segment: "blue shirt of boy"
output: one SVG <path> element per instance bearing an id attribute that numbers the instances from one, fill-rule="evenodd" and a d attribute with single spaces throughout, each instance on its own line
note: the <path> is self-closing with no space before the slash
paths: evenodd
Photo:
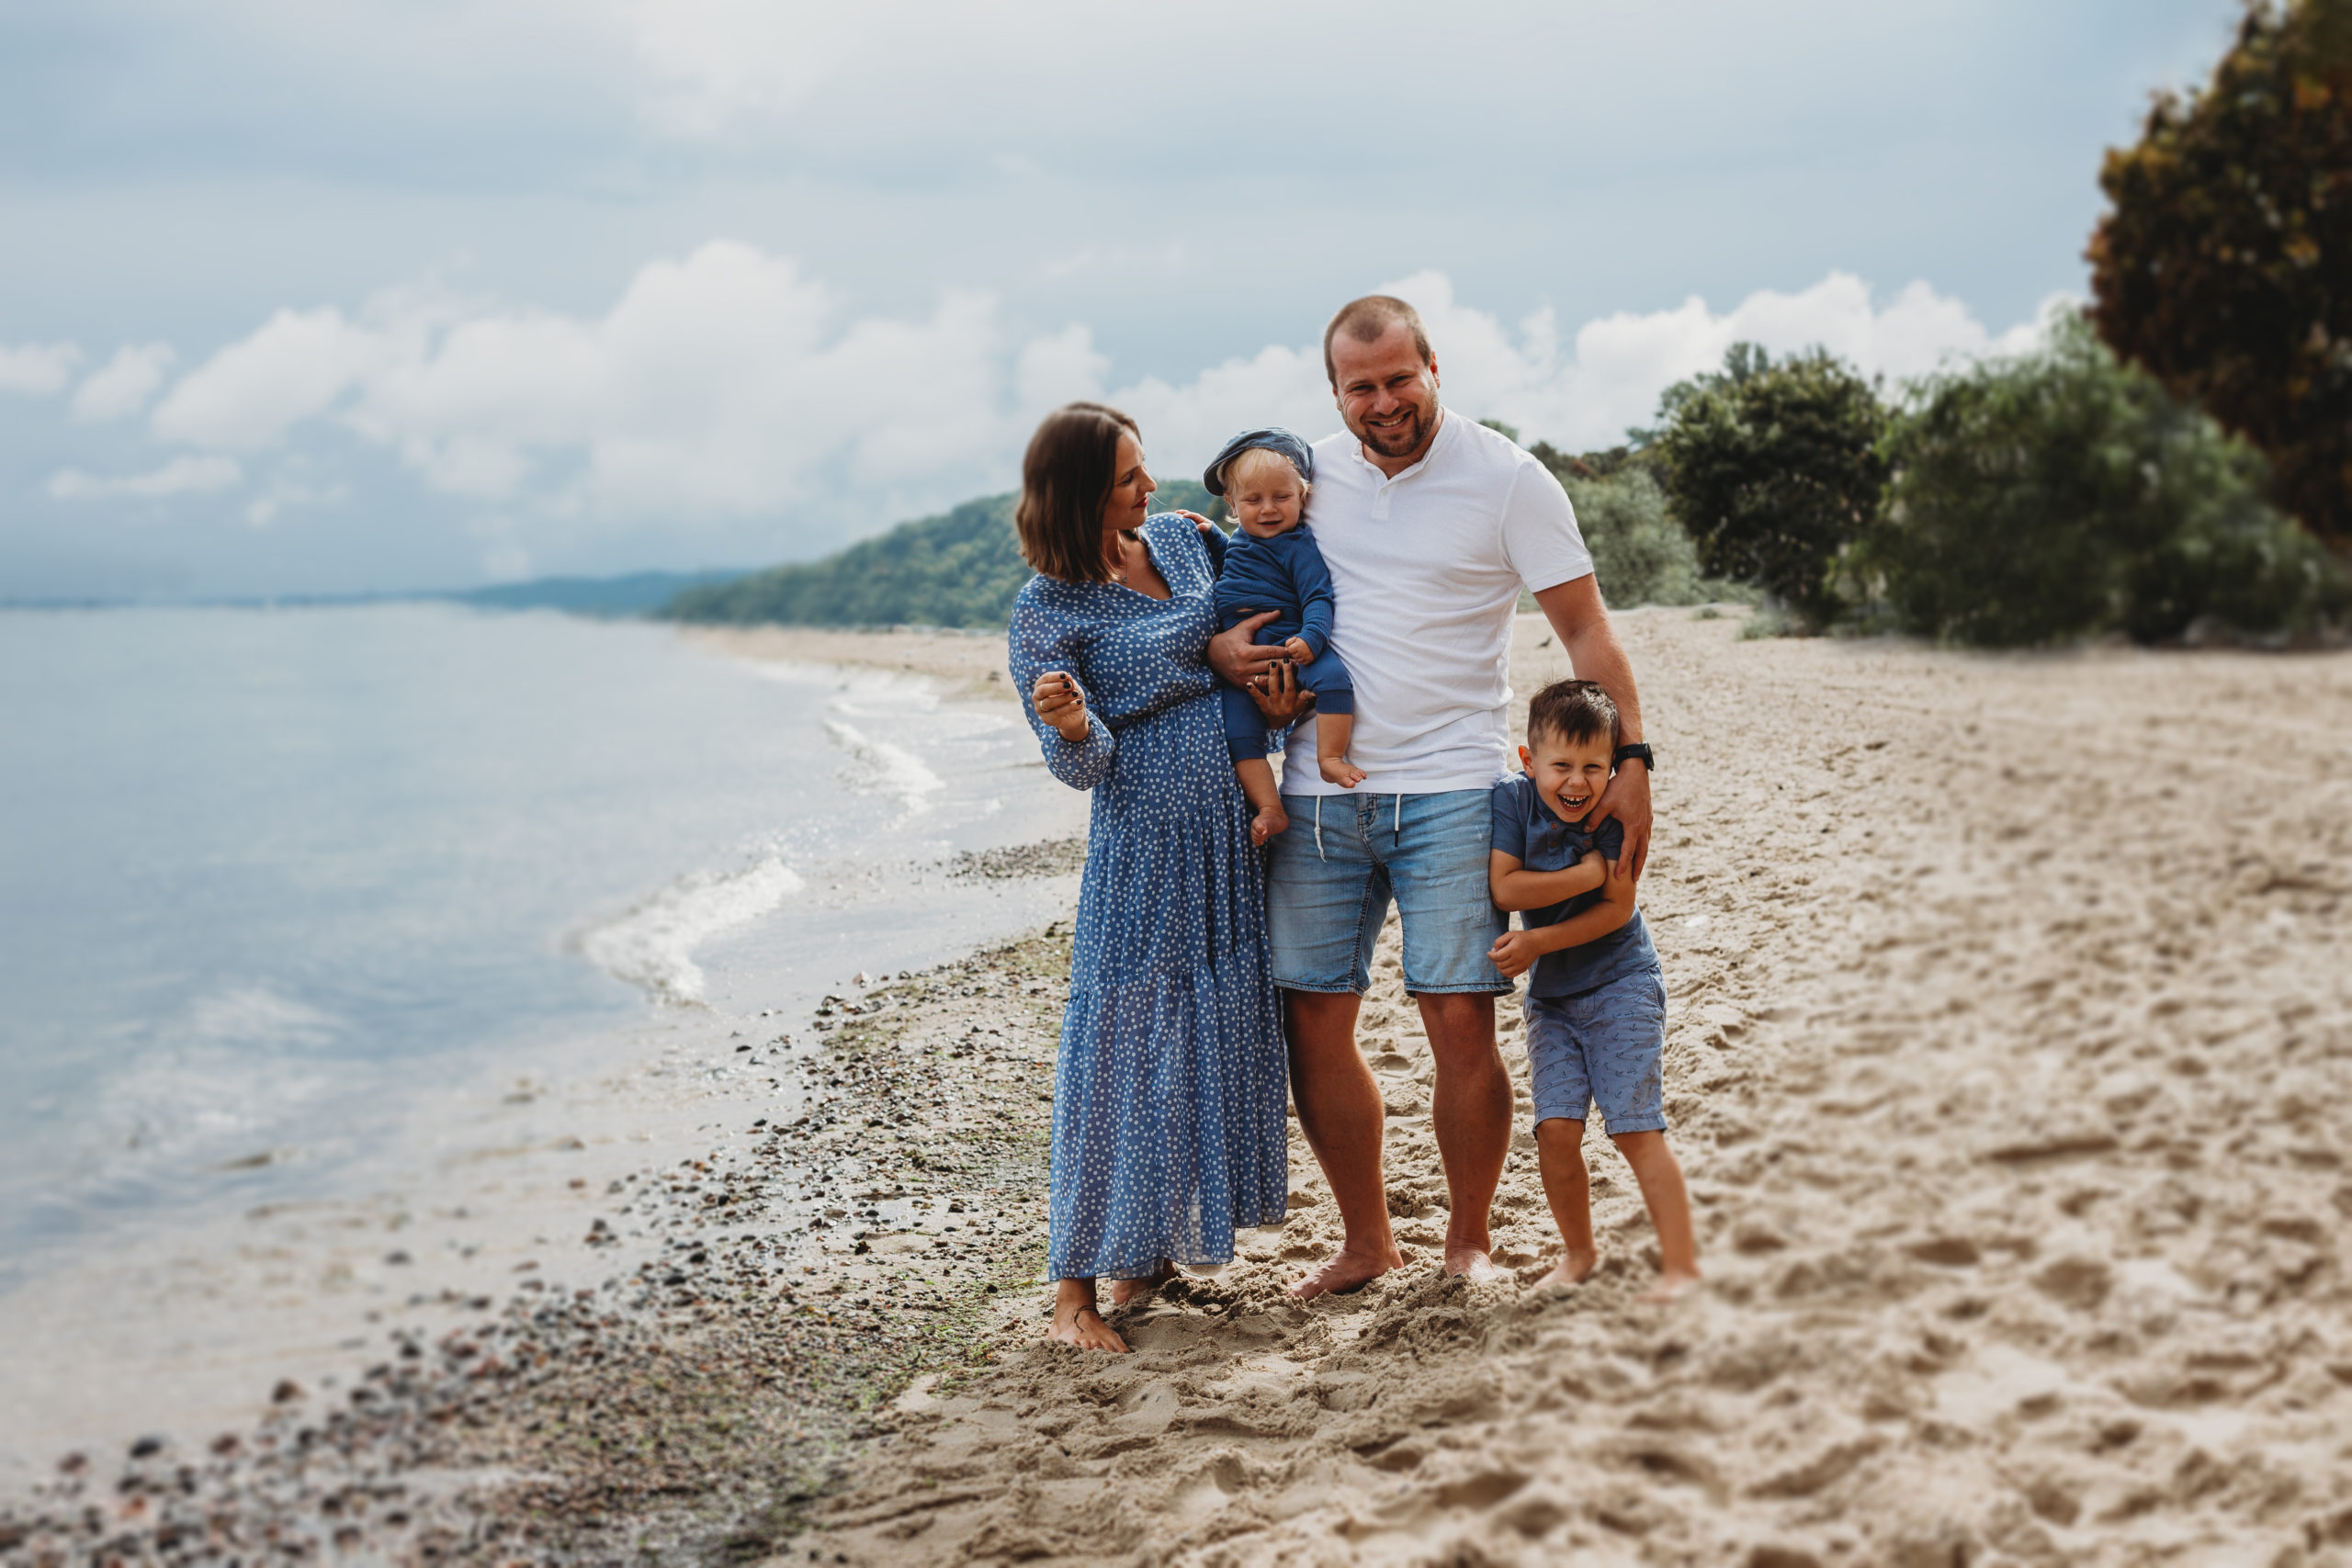
<path id="1" fill-rule="evenodd" d="M 1623 829 L 1615 818 L 1605 819 L 1594 829 L 1563 820 L 1543 803 L 1533 780 L 1521 773 L 1495 784 L 1491 795 L 1492 849 L 1515 857 L 1528 871 L 1549 872 L 1568 869 L 1595 849 L 1612 864 L 1623 852 Z M 1531 996 L 1555 998 L 1589 991 L 1658 963 L 1638 908 L 1622 928 L 1593 942 L 1542 955 L 1530 974 Z M 1522 911 L 1522 925 L 1529 930 L 1561 922 L 1601 902 L 1602 895 L 1596 889 L 1546 908 Z"/>
<path id="2" fill-rule="evenodd" d="M 1261 537 L 1241 530 L 1227 537 L 1214 603 L 1222 629 L 1263 611 L 1276 611 L 1276 618 L 1252 634 L 1259 644 L 1277 644 L 1295 635 L 1302 637 L 1318 659 L 1328 648 L 1333 620 L 1334 598 L 1331 578 L 1308 525 L 1301 524 L 1272 537 Z"/>

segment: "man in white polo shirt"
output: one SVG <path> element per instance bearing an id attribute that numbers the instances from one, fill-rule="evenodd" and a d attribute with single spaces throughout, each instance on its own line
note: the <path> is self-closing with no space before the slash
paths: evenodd
<path id="1" fill-rule="evenodd" d="M 1325 333 L 1326 366 L 1348 434 L 1317 442 L 1308 515 L 1336 587 L 1332 643 L 1356 682 L 1356 718 L 1351 758 L 1368 776 L 1351 792 L 1319 776 L 1312 723 L 1292 731 L 1282 787 L 1292 826 L 1268 847 L 1269 927 L 1275 982 L 1283 990 L 1293 1089 L 1303 1129 L 1330 1183 L 1347 1231 L 1343 1249 L 1293 1287 L 1298 1297 L 1354 1289 L 1403 1262 L 1392 1237 L 1382 1172 L 1383 1106 L 1377 1086 L 1355 1043 L 1355 1022 L 1374 943 L 1393 897 L 1402 916 L 1404 984 L 1418 1001 L 1436 1063 L 1432 1118 L 1452 1201 L 1443 1266 L 1448 1273 L 1494 1278 L 1487 1216 L 1510 1137 L 1511 1092 L 1496 1042 L 1494 998 L 1513 988 L 1486 956 L 1508 923 L 1487 897 L 1491 788 L 1510 764 L 1506 650 L 1521 588 L 1532 592 L 1580 677 L 1599 682 L 1617 703 L 1631 749 L 1600 806 L 1626 829 L 1620 874 L 1638 876 L 1650 834 L 1648 761 L 1631 667 L 1611 629 L 1570 504 L 1555 477 L 1508 438 L 1442 407 L 1438 366 L 1418 314 L 1403 300 L 1374 295 L 1342 308 Z"/>

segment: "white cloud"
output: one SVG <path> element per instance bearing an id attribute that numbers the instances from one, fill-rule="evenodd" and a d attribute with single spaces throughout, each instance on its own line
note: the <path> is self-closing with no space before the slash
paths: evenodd
<path id="1" fill-rule="evenodd" d="M 75 418 L 103 423 L 126 417 L 143 408 L 161 385 L 175 355 L 169 344 L 157 343 L 140 345 L 124 344 L 107 364 L 88 376 L 75 390 L 71 406 Z"/>
<path id="2" fill-rule="evenodd" d="M 0 344 L 0 390 L 40 396 L 53 395 L 66 385 L 81 355 L 78 346 L 70 343 L 13 346 Z"/>
<path id="3" fill-rule="evenodd" d="M 157 500 L 187 494 L 213 491 L 232 487 L 243 481 L 243 468 L 234 459 L 218 455 L 180 457 L 146 474 L 99 477 L 69 468 L 52 475 L 46 487 L 51 498 L 66 501 L 89 501 L 124 499 Z"/>
<path id="4" fill-rule="evenodd" d="M 642 266 L 605 313 L 587 316 L 453 298 L 427 288 L 389 291 L 348 315 L 334 308 L 283 310 L 182 378 L 153 412 L 154 434 L 212 451 L 153 474 L 119 480 L 62 473 L 51 485 L 59 497 L 169 493 L 237 483 L 240 470 L 221 451 L 257 452 L 321 428 L 392 454 L 431 489 L 497 515 L 502 548 L 543 550 L 580 529 L 652 520 L 666 527 L 790 516 L 801 529 L 874 526 L 1011 483 L 1031 424 L 1045 409 L 1074 397 L 1107 397 L 1137 415 L 1163 474 L 1186 474 L 1238 427 L 1280 422 L 1313 437 L 1340 428 L 1316 344 L 1270 346 L 1177 381 L 1149 377 L 1117 387 L 1087 326 L 1023 335 L 987 295 L 949 293 L 919 317 L 851 316 L 833 289 L 787 258 L 730 241 Z M 1604 316 L 1564 334 L 1548 308 L 1512 326 L 1458 300 L 1445 274 L 1425 271 L 1386 286 L 1423 310 L 1439 356 L 1448 404 L 1470 417 L 1496 416 L 1572 450 L 1611 444 L 1653 414 L 1670 382 L 1717 365 L 1732 342 L 1752 339 L 1779 353 L 1820 344 L 1893 378 L 1929 370 L 1945 357 L 2024 345 L 2031 324 L 1996 339 L 1961 302 L 1916 282 L 1881 301 L 1860 278 L 1838 272 L 1800 293 L 1758 292 L 1721 313 L 1696 298 L 1668 310 Z M 295 508 L 347 499 L 328 449 L 305 441 L 246 510 L 257 527 Z"/>
<path id="5" fill-rule="evenodd" d="M 1670 310 L 1611 315 L 1586 322 L 1564 346 L 1549 307 L 1509 330 L 1496 316 L 1460 303 L 1446 275 L 1426 271 L 1380 288 L 1413 302 L 1428 324 L 1447 404 L 1474 418 L 1499 417 L 1520 427 L 1525 440 L 1546 439 L 1574 451 L 1616 444 L 1628 428 L 1654 419 L 1660 393 L 1677 380 L 1718 367 L 1730 344 L 1751 340 L 1778 354 L 1820 345 L 1894 381 L 1928 373 L 1951 358 L 2021 351 L 2037 340 L 2041 322 L 2021 324 L 1995 338 L 1962 303 L 1917 280 L 1880 305 L 1863 280 L 1838 271 L 1799 294 L 1758 291 L 1721 314 L 1695 297 Z M 1228 361 L 1178 387 L 1149 378 L 1111 395 L 1144 422 L 1154 453 L 1206 455 L 1229 432 L 1253 423 L 1283 423 L 1312 436 L 1339 429 L 1317 343 L 1296 348 L 1270 346 L 1250 359 Z"/>

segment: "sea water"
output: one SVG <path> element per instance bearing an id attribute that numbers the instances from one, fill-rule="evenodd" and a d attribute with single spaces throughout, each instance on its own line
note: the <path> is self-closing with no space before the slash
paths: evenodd
<path id="1" fill-rule="evenodd" d="M 417 1096 L 569 1067 L 634 1048 L 621 1026 L 651 1011 L 779 1008 L 862 968 L 902 966 L 1018 927 L 1047 906 L 942 874 L 954 852 L 1072 832 L 1083 799 L 1050 782 L 1012 708 L 946 703 L 921 681 L 727 660 L 663 626 L 410 604 L 341 608 L 0 612 L 0 1292 L 56 1258 L 150 1224 L 322 1193 L 413 1129 Z"/>

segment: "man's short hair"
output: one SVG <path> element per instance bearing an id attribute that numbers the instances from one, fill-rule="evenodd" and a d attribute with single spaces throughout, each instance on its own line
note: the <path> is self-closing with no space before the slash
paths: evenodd
<path id="1" fill-rule="evenodd" d="M 1336 389 L 1337 377 L 1331 344 L 1342 331 L 1353 341 L 1367 344 L 1376 342 L 1395 324 L 1401 321 L 1408 327 L 1417 355 L 1425 365 L 1434 357 L 1421 317 L 1408 302 L 1392 296 L 1377 295 L 1362 297 L 1343 306 L 1330 321 L 1324 336 L 1324 355 L 1328 379 Z"/>
<path id="2" fill-rule="evenodd" d="M 1530 702 L 1527 732 L 1531 748 L 1541 735 L 1572 742 L 1585 742 L 1606 737 L 1613 752 L 1621 740 L 1621 718 L 1616 705 L 1605 689 L 1593 681 L 1566 680 L 1550 683 L 1536 694 Z"/>

